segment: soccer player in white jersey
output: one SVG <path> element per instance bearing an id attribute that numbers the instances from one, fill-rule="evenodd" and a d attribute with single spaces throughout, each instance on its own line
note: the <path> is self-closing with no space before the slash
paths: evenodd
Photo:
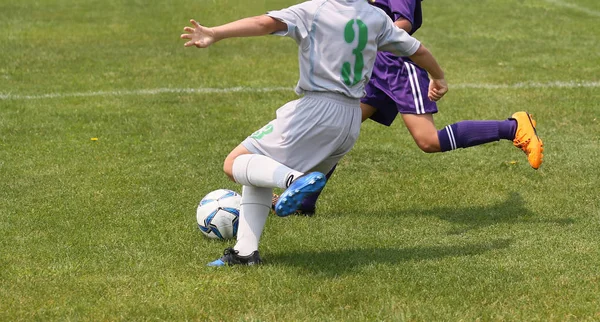
<path id="1" fill-rule="evenodd" d="M 300 76 L 295 92 L 303 97 L 278 108 L 275 119 L 248 137 L 227 156 L 224 162 L 224 171 L 230 179 L 243 185 L 240 218 L 235 247 L 226 249 L 223 256 L 207 265 L 212 266 L 239 265 L 254 265 L 262 262 L 258 249 L 259 240 L 269 213 L 273 188 L 285 189 L 275 206 L 276 215 L 286 216 L 295 212 L 305 197 L 321 190 L 326 182 L 325 175 L 353 146 L 359 136 L 361 121 L 360 99 L 365 93 L 365 86 L 371 75 L 377 51 L 388 51 L 400 56 L 408 56 L 431 75 L 428 97 L 437 102 L 448 90 L 443 71 L 429 51 L 419 41 L 395 26 L 390 18 L 380 9 L 370 5 L 366 0 L 314 0 L 301 3 L 288 8 L 210 28 L 202 26 L 192 19 L 192 27 L 185 27 L 181 38 L 187 40 L 185 47 L 205 48 L 225 38 L 258 36 L 271 34 L 290 37 L 298 44 Z"/>

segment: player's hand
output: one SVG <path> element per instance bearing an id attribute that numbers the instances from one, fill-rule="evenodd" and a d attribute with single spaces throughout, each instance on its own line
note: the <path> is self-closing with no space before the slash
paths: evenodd
<path id="1" fill-rule="evenodd" d="M 215 42 L 215 34 L 213 30 L 200 25 L 195 20 L 191 19 L 190 21 L 193 27 L 184 27 L 185 33 L 180 36 L 181 39 L 191 39 L 185 43 L 184 46 L 187 47 L 195 46 L 199 48 L 205 48 L 209 46 Z"/>
<path id="2" fill-rule="evenodd" d="M 448 85 L 445 79 L 431 79 L 430 81 L 428 93 L 428 98 L 432 101 L 437 101 L 443 97 L 446 93 L 448 90 Z"/>

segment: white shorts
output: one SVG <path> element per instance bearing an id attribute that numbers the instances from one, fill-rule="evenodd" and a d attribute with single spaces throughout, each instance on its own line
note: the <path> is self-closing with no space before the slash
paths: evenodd
<path id="1" fill-rule="evenodd" d="M 361 112 L 359 99 L 353 99 L 341 94 L 325 92 L 307 92 L 304 97 L 286 104 L 277 110 L 275 119 L 245 139 L 242 143 L 250 152 L 267 156 L 295 170 L 302 172 L 316 171 L 327 173 L 353 147 L 360 133 L 361 119 Z"/>

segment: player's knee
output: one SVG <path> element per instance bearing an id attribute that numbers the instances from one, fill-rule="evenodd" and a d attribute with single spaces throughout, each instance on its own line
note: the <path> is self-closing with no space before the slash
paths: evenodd
<path id="1" fill-rule="evenodd" d="M 225 174 L 229 177 L 230 180 L 235 182 L 233 175 L 233 166 L 234 158 L 228 155 L 224 162 L 223 166 L 223 170 Z"/>
<path id="2" fill-rule="evenodd" d="M 437 136 L 435 137 L 419 137 L 421 138 L 416 137 L 414 138 L 417 145 L 423 152 L 429 153 L 433 153 L 440 152 L 440 148 L 439 139 L 438 141 Z"/>

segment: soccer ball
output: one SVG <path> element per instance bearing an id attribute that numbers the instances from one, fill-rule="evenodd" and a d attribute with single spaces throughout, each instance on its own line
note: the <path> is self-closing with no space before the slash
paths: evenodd
<path id="1" fill-rule="evenodd" d="M 205 236 L 215 239 L 227 239 L 234 238 L 237 234 L 241 197 L 237 192 L 226 189 L 218 189 L 207 194 L 200 202 L 197 208 L 196 215 L 198 227 Z"/>

